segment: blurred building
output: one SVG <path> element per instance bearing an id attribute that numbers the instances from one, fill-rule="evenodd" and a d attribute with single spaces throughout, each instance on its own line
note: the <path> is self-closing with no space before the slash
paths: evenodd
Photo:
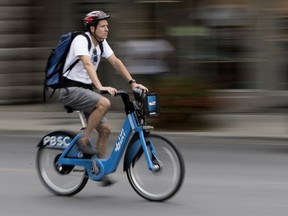
<path id="1" fill-rule="evenodd" d="M 0 47 L 0 99 L 1 103 L 10 103 L 15 101 L 19 102 L 24 101 L 31 100 L 34 96 L 35 89 L 32 87 L 37 83 L 35 75 L 37 76 L 34 66 L 36 62 L 34 58 L 37 51 L 37 48 L 33 46 L 33 39 L 34 35 L 33 24 L 33 13 L 31 13 L 33 9 L 33 4 L 28 1 L 9 1 L 2 0 L 0 8 L 1 11 L 0 16 L 1 18 L 0 23 L 1 27 L 0 30 L 1 34 Z"/>
<path id="2" fill-rule="evenodd" d="M 1 0 L 0 9 L 1 24 L 0 61 L 0 104 L 15 103 L 38 102 L 42 100 L 42 87 L 44 70 L 47 58 L 51 49 L 57 42 L 60 35 L 69 31 L 82 29 L 82 18 L 88 11 L 100 9 L 111 13 L 109 42 L 118 55 L 132 68 L 131 73 L 137 74 L 137 67 L 140 61 L 129 58 L 129 47 L 123 48 L 123 44 L 142 44 L 150 40 L 152 44 L 158 40 L 169 43 L 169 50 L 173 52 L 161 57 L 161 61 L 165 61 L 165 76 L 174 75 L 189 75 L 189 77 L 200 77 L 215 88 L 215 93 L 220 97 L 232 98 L 235 102 L 235 106 L 244 108 L 282 105 L 286 103 L 287 99 L 286 93 L 288 88 L 288 65 L 286 59 L 288 48 L 287 44 L 288 22 L 288 5 L 285 0 L 264 1 L 256 0 L 120 0 L 93 1 L 89 0 L 45 0 L 41 1 L 29 0 Z M 125 88 L 126 84 L 110 73 L 99 73 L 103 81 L 115 82 L 119 86 Z M 102 70 L 113 70 L 105 62 L 101 66 Z M 141 74 L 145 76 L 145 68 L 141 66 Z M 150 54 L 154 58 L 158 58 L 157 54 Z"/>

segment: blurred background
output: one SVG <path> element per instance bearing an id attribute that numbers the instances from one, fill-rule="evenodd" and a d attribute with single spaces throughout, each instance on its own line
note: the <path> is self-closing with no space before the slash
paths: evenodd
<path id="1" fill-rule="evenodd" d="M 109 22 L 109 36 L 108 41 L 118 57 L 126 64 L 133 77 L 160 95 L 161 113 L 158 123 L 164 125 L 169 121 L 181 122 L 185 126 L 193 127 L 192 122 L 197 122 L 198 126 L 206 123 L 201 120 L 201 116 L 213 112 L 258 112 L 269 109 L 287 106 L 288 74 L 288 64 L 286 59 L 288 54 L 288 2 L 284 0 L 265 1 L 257 0 L 120 0 L 93 1 L 89 0 L 0 0 L 0 39 L 0 105 L 34 104 L 42 103 L 42 98 L 44 72 L 47 60 L 52 48 L 57 44 L 61 34 L 71 31 L 83 29 L 83 16 L 93 10 L 102 10 L 111 15 Z M 122 81 L 107 62 L 103 61 L 98 71 L 100 77 L 103 83 L 125 90 L 129 87 L 126 82 Z M 118 103 L 114 103 L 112 109 L 116 111 L 120 109 Z M 57 104 L 57 96 L 48 102 Z"/>

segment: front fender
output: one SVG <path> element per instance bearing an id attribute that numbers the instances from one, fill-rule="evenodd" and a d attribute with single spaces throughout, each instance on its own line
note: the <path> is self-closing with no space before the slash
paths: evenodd
<path id="1" fill-rule="evenodd" d="M 48 146 L 52 148 L 65 149 L 70 143 L 76 135 L 76 134 L 70 131 L 64 131 L 60 130 L 58 131 L 54 131 L 49 133 L 42 137 L 37 146 L 38 148 L 46 146 Z"/>
<path id="2" fill-rule="evenodd" d="M 135 158 L 139 156 L 143 153 L 143 149 L 141 145 L 140 139 L 138 134 L 134 134 L 134 135 L 130 141 L 127 147 L 124 158 L 123 169 L 125 171 L 127 171 L 128 168 Z"/>

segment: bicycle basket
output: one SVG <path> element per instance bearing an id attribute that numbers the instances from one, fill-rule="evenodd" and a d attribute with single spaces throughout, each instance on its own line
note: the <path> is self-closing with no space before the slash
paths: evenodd
<path id="1" fill-rule="evenodd" d="M 160 110 L 160 105 L 159 98 L 157 93 L 146 93 L 144 97 L 144 101 L 143 107 L 144 115 L 147 117 L 155 116 L 159 114 Z"/>

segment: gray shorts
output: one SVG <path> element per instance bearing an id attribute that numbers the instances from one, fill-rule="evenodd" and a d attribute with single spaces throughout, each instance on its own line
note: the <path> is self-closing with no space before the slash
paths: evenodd
<path id="1" fill-rule="evenodd" d="M 79 87 L 69 87 L 67 88 L 61 88 L 59 92 L 59 101 L 63 104 L 69 106 L 74 109 L 81 111 L 85 114 L 85 115 L 88 120 L 89 115 L 96 109 L 96 106 L 95 106 L 100 99 L 103 96 L 93 91 Z M 101 121 L 101 123 L 105 123 L 108 122 L 106 117 L 104 116 Z"/>

